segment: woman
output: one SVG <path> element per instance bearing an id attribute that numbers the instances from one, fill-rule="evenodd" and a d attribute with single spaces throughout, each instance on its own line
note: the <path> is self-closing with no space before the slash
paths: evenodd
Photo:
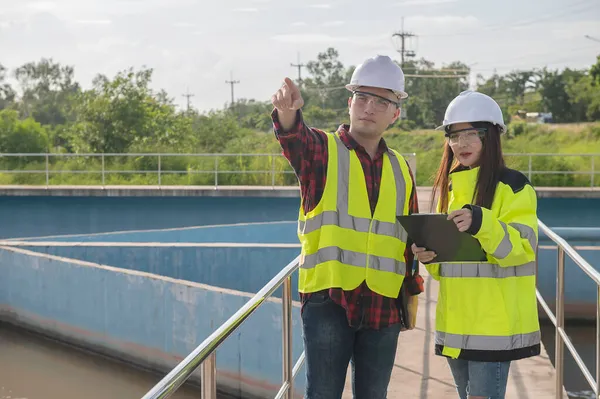
<path id="1" fill-rule="evenodd" d="M 413 244 L 412 249 L 416 257 L 440 283 L 440 288 L 436 314 L 436 354 L 447 357 L 460 399 L 504 398 L 511 361 L 538 355 L 540 351 L 540 334 L 537 310 L 535 278 L 535 264 L 538 234 L 536 193 L 527 178 L 519 172 L 506 167 L 502 155 L 500 135 L 506 130 L 500 107 L 492 98 L 478 92 L 466 91 L 457 96 L 448 106 L 443 124 L 437 130 L 444 130 L 446 139 L 444 153 L 433 187 L 432 200 L 438 196 L 436 212 L 447 214 L 459 231 L 469 233 L 478 240 L 487 255 L 487 263 L 434 263 L 436 254 Z"/>

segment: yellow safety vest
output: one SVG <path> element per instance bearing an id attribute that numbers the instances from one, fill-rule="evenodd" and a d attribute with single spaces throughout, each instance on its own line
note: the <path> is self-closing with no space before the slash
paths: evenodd
<path id="1" fill-rule="evenodd" d="M 304 215 L 302 203 L 299 211 L 298 236 L 302 246 L 299 276 L 299 292 L 314 292 L 333 287 L 349 290 L 355 289 L 365 280 L 371 290 L 384 296 L 397 298 L 407 270 L 404 256 L 407 234 L 396 219 L 396 215 L 406 215 L 408 211 L 412 182 L 406 162 L 400 154 L 392 149 L 384 154 L 382 175 L 378 202 L 372 216 L 362 165 L 356 153 L 348 149 L 336 134 L 328 133 L 328 158 L 326 182 L 322 198 L 313 210 Z"/>
<path id="2" fill-rule="evenodd" d="M 502 174 L 495 195 L 491 209 L 473 207 L 473 226 L 480 226 L 474 237 L 478 239 L 487 255 L 487 263 L 446 263 L 425 265 L 431 275 L 440 282 L 436 316 L 436 354 L 448 357 L 484 361 L 508 361 L 539 355 L 541 336 L 537 310 L 535 264 L 538 239 L 537 216 L 537 197 L 534 189 L 525 176 L 517 171 L 506 169 Z M 479 167 L 468 170 L 461 169 L 451 174 L 451 187 L 449 193 L 449 213 L 474 202 L 473 198 Z"/>

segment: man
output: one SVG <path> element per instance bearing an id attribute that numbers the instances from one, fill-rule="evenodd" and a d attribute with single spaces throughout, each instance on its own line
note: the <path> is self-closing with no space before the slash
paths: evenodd
<path id="1" fill-rule="evenodd" d="M 396 152 L 388 148 L 381 135 L 400 115 L 400 99 L 406 98 L 403 71 L 387 56 L 375 56 L 357 67 L 347 88 L 352 94 L 348 101 L 350 125 L 342 124 L 334 135 L 305 125 L 302 116 L 303 99 L 297 86 L 288 77 L 272 98 L 274 131 L 286 157 L 295 171 L 301 185 L 301 204 L 298 233 L 302 246 L 299 282 L 302 304 L 303 336 L 306 356 L 307 389 L 305 399 L 340 399 L 343 391 L 348 364 L 352 360 L 354 397 L 358 399 L 385 399 L 401 329 L 408 329 L 401 291 L 405 276 L 412 276 L 413 255 L 405 233 L 395 216 L 419 212 L 415 185 L 407 162 Z"/>

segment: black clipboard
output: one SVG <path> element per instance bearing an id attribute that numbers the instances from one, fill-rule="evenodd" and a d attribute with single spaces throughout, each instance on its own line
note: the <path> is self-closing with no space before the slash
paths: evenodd
<path id="1" fill-rule="evenodd" d="M 460 232 L 452 220 L 447 220 L 447 214 L 437 214 L 424 213 L 401 216 L 397 216 L 397 220 L 404 227 L 409 237 L 417 246 L 426 248 L 434 252 L 438 255 L 429 263 L 450 262 L 479 262 L 486 261 L 487 257 L 478 240 L 474 238 L 471 234 L 464 232 Z"/>

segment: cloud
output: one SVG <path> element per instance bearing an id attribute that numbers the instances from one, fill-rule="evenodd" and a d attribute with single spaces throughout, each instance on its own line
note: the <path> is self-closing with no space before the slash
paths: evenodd
<path id="1" fill-rule="evenodd" d="M 256 13 L 260 11 L 256 8 L 236 8 L 232 11 L 236 12 L 251 13 Z"/>
<path id="2" fill-rule="evenodd" d="M 413 25 L 418 25 L 431 27 L 431 25 L 444 26 L 450 26 L 463 28 L 466 27 L 473 27 L 479 25 L 480 21 L 476 17 L 472 16 L 460 16 L 446 15 L 444 16 L 418 16 L 406 17 L 405 20 L 408 21 Z"/>
<path id="3" fill-rule="evenodd" d="M 110 20 L 78 20 L 74 23 L 85 25 L 108 25 L 112 23 L 112 21 Z"/>
<path id="4" fill-rule="evenodd" d="M 330 9 L 333 7 L 329 4 L 315 4 L 313 5 L 309 5 L 310 8 L 321 9 Z"/>
<path id="5" fill-rule="evenodd" d="M 336 27 L 344 25 L 346 23 L 343 21 L 338 20 L 336 21 L 329 21 L 322 24 L 323 27 Z"/>
<path id="6" fill-rule="evenodd" d="M 37 2 L 33 2 L 26 5 L 26 8 L 31 10 L 34 11 L 51 11 L 57 8 L 57 4 L 53 2 L 49 1 L 35 1 Z"/>
<path id="7" fill-rule="evenodd" d="M 299 22 L 295 22 L 290 25 L 290 26 L 297 27 L 304 27 L 308 25 L 307 23 L 302 21 L 297 21 Z"/>
<path id="8" fill-rule="evenodd" d="M 422 6 L 427 5 L 444 4 L 457 2 L 459 0 L 407 0 L 405 1 L 399 2 L 394 4 L 394 6 L 398 7 L 403 6 Z"/>
<path id="9" fill-rule="evenodd" d="M 131 51 L 139 46 L 139 42 L 116 36 L 107 36 L 99 39 L 99 41 L 90 41 L 79 44 L 78 49 L 81 51 L 89 53 L 108 54 L 116 54 L 121 51 Z"/>
<path id="10" fill-rule="evenodd" d="M 346 42 L 350 40 L 349 38 L 345 37 L 334 37 L 329 35 L 321 34 L 288 34 L 286 35 L 281 35 L 273 36 L 272 39 L 279 42 L 290 43 L 323 43 L 342 42 Z"/>
<path id="11" fill-rule="evenodd" d="M 365 47 L 371 47 L 374 45 L 380 46 L 383 41 L 389 41 L 389 35 L 355 36 L 335 36 L 324 34 L 308 34 L 290 34 L 278 35 L 271 37 L 272 40 L 285 43 L 308 44 L 335 43 L 350 43 L 354 46 Z"/>
<path id="12" fill-rule="evenodd" d="M 192 28 L 197 26 L 197 25 L 192 23 L 186 22 L 177 22 L 173 24 L 174 27 L 181 28 Z"/>

